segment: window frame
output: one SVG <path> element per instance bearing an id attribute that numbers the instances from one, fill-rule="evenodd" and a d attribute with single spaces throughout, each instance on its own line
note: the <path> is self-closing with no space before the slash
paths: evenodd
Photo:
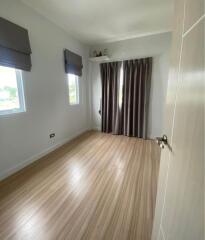
<path id="1" fill-rule="evenodd" d="M 22 75 L 22 71 L 18 69 L 12 68 L 10 68 L 15 70 L 16 77 L 16 81 L 18 96 L 19 104 L 19 108 L 16 108 L 4 110 L 0 110 L 0 117 L 6 116 L 9 115 L 21 113 L 26 112 L 25 99 L 24 91 L 24 87 Z"/>
<path id="2" fill-rule="evenodd" d="M 67 76 L 67 80 L 68 96 L 68 104 L 71 106 L 76 106 L 80 105 L 80 78 L 79 76 L 74 74 L 69 74 L 68 72 Z M 76 92 L 76 99 L 77 99 L 76 103 L 71 103 L 70 100 L 70 94 L 69 79 L 69 75 L 73 75 L 75 76 Z"/>

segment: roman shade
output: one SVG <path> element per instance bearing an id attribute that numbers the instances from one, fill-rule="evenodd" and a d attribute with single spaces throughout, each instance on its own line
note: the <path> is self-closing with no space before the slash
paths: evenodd
<path id="1" fill-rule="evenodd" d="M 0 65 L 2 66 L 11 67 L 23 70 L 30 71 L 31 69 L 31 49 L 29 40 L 28 31 L 25 29 L 7 20 L 0 17 Z"/>
<path id="2" fill-rule="evenodd" d="M 66 49 L 64 51 L 64 56 L 65 72 L 68 74 L 73 74 L 78 76 L 82 76 L 82 67 L 83 69 L 82 61 L 82 57 Z"/>

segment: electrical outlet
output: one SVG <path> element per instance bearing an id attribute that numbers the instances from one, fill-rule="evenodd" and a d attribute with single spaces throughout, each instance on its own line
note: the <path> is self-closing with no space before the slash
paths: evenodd
<path id="1" fill-rule="evenodd" d="M 52 133 L 48 136 L 50 136 L 50 139 L 55 137 L 55 133 Z"/>

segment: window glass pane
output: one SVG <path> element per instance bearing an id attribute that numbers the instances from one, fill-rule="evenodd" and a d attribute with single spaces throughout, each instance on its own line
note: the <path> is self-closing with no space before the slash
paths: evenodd
<path id="1" fill-rule="evenodd" d="M 5 67 L 1 67 L 0 65 L 0 111 L 7 110 L 15 109 L 19 109 L 20 107 L 19 96 L 15 69 Z"/>
<path id="2" fill-rule="evenodd" d="M 71 105 L 78 104 L 79 104 L 79 95 L 78 80 L 78 76 L 76 76 L 72 74 L 68 74 L 68 79 L 69 95 L 69 102 Z"/>

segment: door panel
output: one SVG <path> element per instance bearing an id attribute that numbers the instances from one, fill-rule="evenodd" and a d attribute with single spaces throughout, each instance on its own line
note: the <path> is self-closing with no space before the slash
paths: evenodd
<path id="1" fill-rule="evenodd" d="M 158 240 L 158 238 L 161 239 L 161 237 L 159 237 L 159 234 L 161 234 L 160 228 L 161 222 L 162 210 L 163 210 L 162 206 L 164 205 L 164 199 L 166 186 L 166 182 L 167 174 L 169 163 L 169 158 L 166 159 L 166 156 L 170 156 L 169 155 L 168 149 L 164 149 L 161 153 L 161 159 L 163 159 L 163 161 L 161 161 L 160 166 L 158 185 L 156 206 L 155 213 L 155 219 L 153 227 L 152 236 L 152 240 Z"/>
<path id="2" fill-rule="evenodd" d="M 204 1 L 196 0 L 175 0 L 175 18 L 172 53 L 165 113 L 164 134 L 168 135 L 168 140 L 171 146 L 172 152 L 167 148 L 162 151 L 158 187 L 157 200 L 153 230 L 152 236 L 152 240 L 184 240 L 204 240 L 204 221 L 203 217 L 204 211 L 204 148 L 205 144 L 204 139 L 204 113 L 205 93 L 204 86 L 205 82 L 204 75 L 204 57 L 205 53 L 204 46 L 204 19 L 196 23 L 204 13 Z M 191 25 L 193 28 L 186 32 Z M 161 229 L 164 233 L 162 238 Z"/>
<path id="3" fill-rule="evenodd" d="M 185 27 L 185 31 L 187 31 L 193 24 L 197 22 L 197 21 L 204 13 L 204 0 L 186 0 L 186 7 L 185 12 L 186 10 Z"/>
<path id="4" fill-rule="evenodd" d="M 163 236 L 162 231 L 160 231 L 159 236 L 159 240 L 164 240 Z"/>
<path id="5" fill-rule="evenodd" d="M 204 224 L 203 220 L 204 188 L 204 150 L 203 152 L 204 144 L 204 71 L 204 55 L 202 54 L 204 51 L 204 21 L 201 21 L 184 39 L 182 56 L 181 79 L 177 97 L 174 132 L 172 146 L 174 151 L 171 155 L 170 164 L 169 175 L 167 187 L 166 200 L 162 222 L 162 226 L 165 233 L 166 239 L 173 240 L 179 239 L 180 240 L 204 240 L 204 235 L 203 230 Z"/>
<path id="6" fill-rule="evenodd" d="M 172 51 L 170 62 L 170 70 L 169 75 L 168 88 L 166 102 L 166 107 L 164 110 L 164 127 L 163 125 L 164 133 L 167 135 L 169 143 L 171 146 L 172 136 L 172 129 L 173 123 L 174 117 L 173 119 L 174 114 L 176 98 L 176 92 L 178 84 L 179 74 L 179 65 L 182 42 L 183 26 L 184 14 L 183 16 L 184 10 L 184 0 L 178 0 L 175 5 L 175 11 L 176 15 L 174 25 L 175 30 L 172 37 Z M 161 153 L 161 160 L 160 167 L 158 184 L 157 197 L 155 213 L 155 219 L 153 227 L 152 236 L 152 240 L 157 240 L 158 238 L 161 220 L 162 213 L 163 209 L 165 192 L 166 188 L 168 170 L 170 161 L 170 150 L 166 147 Z"/>

